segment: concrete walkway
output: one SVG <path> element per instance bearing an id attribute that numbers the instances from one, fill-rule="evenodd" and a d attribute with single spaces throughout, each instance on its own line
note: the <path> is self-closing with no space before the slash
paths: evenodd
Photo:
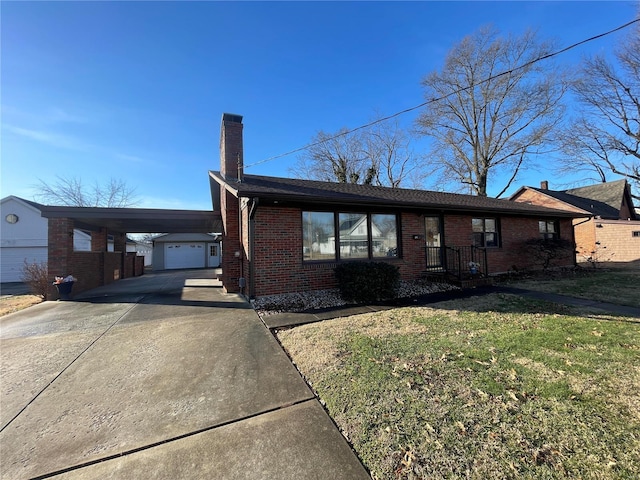
<path id="1" fill-rule="evenodd" d="M 248 304 L 236 295 L 224 295 L 211 269 L 157 273 L 123 281 L 79 295 L 72 302 L 49 302 L 0 318 L 1 391 L 0 396 L 0 479 L 49 478 L 76 479 L 134 478 L 179 479 L 367 479 L 369 475 L 269 331 Z"/>

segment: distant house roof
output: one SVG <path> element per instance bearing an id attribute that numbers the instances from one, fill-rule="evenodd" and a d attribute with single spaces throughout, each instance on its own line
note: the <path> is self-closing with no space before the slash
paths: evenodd
<path id="1" fill-rule="evenodd" d="M 577 217 L 574 212 L 553 209 L 501 199 L 468 195 L 421 190 L 404 189 L 365 185 L 251 175 L 244 175 L 243 182 L 227 181 L 218 171 L 210 171 L 210 176 L 217 185 L 212 183 L 214 189 L 218 184 L 236 196 L 249 198 L 256 197 L 262 200 L 300 204 L 345 205 L 377 207 L 386 206 L 425 210 L 444 210 L 457 213 L 488 212 L 515 215 L 542 215 L 564 217 Z M 218 201 L 213 193 L 214 210 L 219 210 Z"/>
<path id="2" fill-rule="evenodd" d="M 617 181 L 603 183 L 561 191 L 551 190 L 533 187 L 525 187 L 539 192 L 580 209 L 593 215 L 598 216 L 604 219 L 619 219 L 625 196 L 627 202 L 632 205 L 632 201 L 626 180 L 622 179 Z M 631 210 L 633 213 L 633 206 Z"/>
<path id="3" fill-rule="evenodd" d="M 40 211 L 41 211 L 43 207 L 44 206 L 36 202 L 12 195 L 9 196 L 5 197 L 0 200 L 0 203 L 4 203 L 7 201 L 12 200 L 16 200 L 20 202 L 22 202 Z"/>

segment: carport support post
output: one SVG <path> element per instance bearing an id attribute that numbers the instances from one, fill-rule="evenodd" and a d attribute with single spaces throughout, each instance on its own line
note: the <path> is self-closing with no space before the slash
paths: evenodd
<path id="1" fill-rule="evenodd" d="M 69 271 L 71 258 L 73 254 L 73 237 L 74 223 L 72 219 L 66 218 L 48 218 L 48 274 L 49 280 L 53 283 L 55 276 L 65 276 L 74 273 Z M 57 294 L 56 288 L 52 283 L 49 287 L 47 299 L 56 298 Z"/>
<path id="2" fill-rule="evenodd" d="M 114 243 L 114 252 L 121 252 L 120 271 L 120 279 L 125 278 L 125 268 L 126 244 L 126 233 L 113 233 Z"/>
<path id="3" fill-rule="evenodd" d="M 106 228 L 103 228 L 98 231 L 91 231 L 91 251 L 96 252 L 105 252 L 109 249 L 107 248 L 108 244 L 108 236 Z"/>

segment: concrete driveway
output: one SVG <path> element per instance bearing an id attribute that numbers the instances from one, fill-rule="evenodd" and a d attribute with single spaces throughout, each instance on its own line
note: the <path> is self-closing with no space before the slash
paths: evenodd
<path id="1" fill-rule="evenodd" d="M 354 479 L 370 477 L 269 331 L 245 301 L 236 295 L 224 295 L 211 269 L 153 273 L 92 290 L 70 302 L 47 302 L 0 319 L 1 390 L 0 401 L 0 479 L 43 478 L 88 479 L 123 478 L 188 479 L 214 478 L 227 479 Z"/>

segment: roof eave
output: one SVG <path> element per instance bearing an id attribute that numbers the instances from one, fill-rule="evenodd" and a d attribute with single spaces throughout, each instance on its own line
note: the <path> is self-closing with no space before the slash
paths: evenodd
<path id="1" fill-rule="evenodd" d="M 239 197 L 256 198 L 263 200 L 301 204 L 345 205 L 345 201 L 356 207 L 383 207 L 402 208 L 414 210 L 430 210 L 445 211 L 455 213 L 486 212 L 517 216 L 551 216 L 569 218 L 576 218 L 583 217 L 583 214 L 568 211 L 542 208 L 533 210 L 519 209 L 503 209 L 492 207 L 466 206 L 459 206 L 437 203 L 401 202 L 382 199 L 378 201 L 374 200 L 364 200 L 315 196 L 303 196 L 292 194 L 270 194 L 262 192 L 249 190 L 239 191 Z"/>

